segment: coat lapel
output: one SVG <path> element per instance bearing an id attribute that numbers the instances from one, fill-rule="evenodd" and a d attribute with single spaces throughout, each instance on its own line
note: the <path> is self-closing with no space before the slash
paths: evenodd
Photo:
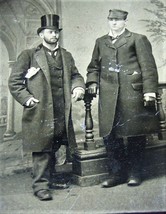
<path id="1" fill-rule="evenodd" d="M 65 52 L 61 47 L 60 49 L 62 60 L 63 68 L 64 76 L 63 74 L 64 80 L 64 90 L 66 90 L 67 86 L 66 88 L 66 84 L 70 82 L 71 80 L 69 78 L 69 74 L 68 69 L 70 65 L 69 65 L 67 61 L 66 63 L 67 58 L 66 57 Z M 65 91 L 64 94 L 68 94 L 68 91 Z"/>
<path id="2" fill-rule="evenodd" d="M 117 40 L 114 44 L 116 48 L 118 48 L 122 46 L 127 43 L 127 39 L 126 38 L 131 36 L 131 32 L 130 32 L 126 29 L 124 33 L 118 38 L 120 39 L 117 39 Z"/>
<path id="3" fill-rule="evenodd" d="M 65 51 L 60 47 L 59 49 L 61 54 L 63 67 L 64 76 L 63 74 L 64 82 L 64 89 L 65 105 L 65 111 L 66 125 L 67 135 L 68 133 L 68 127 L 69 119 L 71 104 L 71 91 L 69 89 L 70 87 L 69 86 L 71 81 L 69 73 L 69 68 L 70 66 L 68 61 L 67 63 L 66 51 Z"/>
<path id="4" fill-rule="evenodd" d="M 114 43 L 113 45 L 111 41 L 111 40 L 108 35 L 105 37 L 105 44 L 107 47 L 115 49 Z"/>
<path id="5" fill-rule="evenodd" d="M 118 48 L 119 48 L 127 43 L 126 38 L 123 36 L 122 36 L 118 39 L 117 40 L 114 44 L 115 47 Z"/>
<path id="6" fill-rule="evenodd" d="M 111 48 L 116 49 L 126 44 L 127 43 L 127 39 L 126 38 L 130 36 L 131 36 L 131 32 L 126 29 L 125 31 L 119 38 L 115 43 L 112 43 L 108 35 L 106 36 L 105 41 L 106 46 Z"/>
<path id="7" fill-rule="evenodd" d="M 39 50 L 37 51 L 36 52 L 34 56 L 39 66 L 43 72 L 49 84 L 50 82 L 50 78 L 49 69 L 45 53 L 43 47 Z"/>

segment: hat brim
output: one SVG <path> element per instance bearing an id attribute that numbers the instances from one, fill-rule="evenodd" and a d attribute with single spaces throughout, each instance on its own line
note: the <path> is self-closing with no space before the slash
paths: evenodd
<path id="1" fill-rule="evenodd" d="M 107 18 L 114 19 L 126 20 L 127 17 L 114 15 L 109 15 L 111 16 L 107 16 L 109 17 Z"/>
<path id="2" fill-rule="evenodd" d="M 50 29 L 57 30 L 61 31 L 62 29 L 63 28 L 59 28 L 59 29 L 53 26 L 48 27 L 50 26 L 45 26 L 47 27 L 42 27 L 38 28 L 37 32 L 38 36 L 40 32 L 45 29 Z"/>

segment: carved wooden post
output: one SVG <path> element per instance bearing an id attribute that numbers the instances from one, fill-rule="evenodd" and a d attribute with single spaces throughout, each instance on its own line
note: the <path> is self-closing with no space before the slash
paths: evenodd
<path id="1" fill-rule="evenodd" d="M 93 121 L 91 111 L 91 101 L 92 101 L 94 96 L 89 94 L 88 93 L 86 89 L 84 101 L 85 103 L 85 128 L 86 126 L 85 138 L 84 149 L 87 150 L 91 150 L 96 149 L 96 144 L 94 140 L 93 129 Z"/>
<path id="2" fill-rule="evenodd" d="M 73 162 L 72 166 L 73 172 L 73 182 L 78 185 L 83 186 L 89 186 L 97 184 L 108 178 L 109 173 L 108 172 L 107 161 L 107 156 L 106 151 L 104 146 L 102 147 L 97 147 L 94 139 L 93 130 L 93 121 L 91 111 L 91 103 L 93 99 L 94 96 L 90 94 L 89 95 L 86 89 L 84 100 L 85 104 L 85 127 L 86 125 L 85 136 L 84 149 L 77 149 L 73 157 Z"/>
<path id="3" fill-rule="evenodd" d="M 165 115 L 162 105 L 162 100 L 161 96 L 162 92 L 162 85 L 160 89 L 160 84 L 159 86 L 159 91 L 157 95 L 157 109 L 159 113 L 159 119 L 160 127 L 160 131 L 158 135 L 160 141 L 161 140 L 165 140 L 166 138 L 166 124 Z"/>

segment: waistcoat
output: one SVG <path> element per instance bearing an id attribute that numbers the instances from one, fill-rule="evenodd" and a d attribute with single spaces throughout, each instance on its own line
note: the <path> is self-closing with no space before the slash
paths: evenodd
<path id="1" fill-rule="evenodd" d="M 64 94 L 64 90 L 63 85 L 64 87 L 63 78 L 63 70 L 62 59 L 60 51 L 57 51 L 57 55 L 55 57 L 51 56 L 46 50 L 46 55 L 49 68 L 50 75 L 50 79 L 52 94 L 53 101 L 54 117 L 55 135 L 56 137 L 60 137 L 64 134 L 65 130 L 65 109 Z"/>

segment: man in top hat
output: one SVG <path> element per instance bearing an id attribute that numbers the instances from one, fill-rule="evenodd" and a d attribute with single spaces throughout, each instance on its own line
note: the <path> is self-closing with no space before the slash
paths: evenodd
<path id="1" fill-rule="evenodd" d="M 52 193 L 49 191 L 52 168 L 52 157 L 55 157 L 55 153 L 63 143 L 68 147 L 71 154 L 72 154 L 76 146 L 75 138 L 71 115 L 71 94 L 75 101 L 82 100 L 84 96 L 85 86 L 83 78 L 78 71 L 75 65 L 74 59 L 70 53 L 59 45 L 59 36 L 61 29 L 59 27 L 59 16 L 54 14 L 49 14 L 41 17 L 41 26 L 37 31 L 37 33 L 42 40 L 42 44 L 35 48 L 24 50 L 19 56 L 14 66 L 11 74 L 9 78 L 9 88 L 12 95 L 24 108 L 22 121 L 23 143 L 23 149 L 27 152 L 32 152 L 33 164 L 33 187 L 34 195 L 38 197 L 41 200 L 52 200 Z"/>
<path id="2" fill-rule="evenodd" d="M 109 11 L 108 19 L 109 33 L 97 39 L 93 52 L 91 61 L 87 69 L 87 80 L 88 92 L 91 94 L 96 94 L 99 88 L 99 101 L 98 105 L 99 119 L 99 128 L 100 134 L 104 139 L 108 154 L 110 174 L 110 178 L 102 183 L 102 187 L 110 187 L 127 182 L 128 186 L 136 186 L 141 184 L 141 167 L 146 141 L 146 135 L 153 133 L 158 131 L 159 125 L 155 107 L 155 103 L 158 84 L 158 75 L 156 66 L 152 51 L 151 45 L 146 36 L 130 32 L 126 27 L 127 18 L 128 12 L 120 10 L 114 9 Z"/>

